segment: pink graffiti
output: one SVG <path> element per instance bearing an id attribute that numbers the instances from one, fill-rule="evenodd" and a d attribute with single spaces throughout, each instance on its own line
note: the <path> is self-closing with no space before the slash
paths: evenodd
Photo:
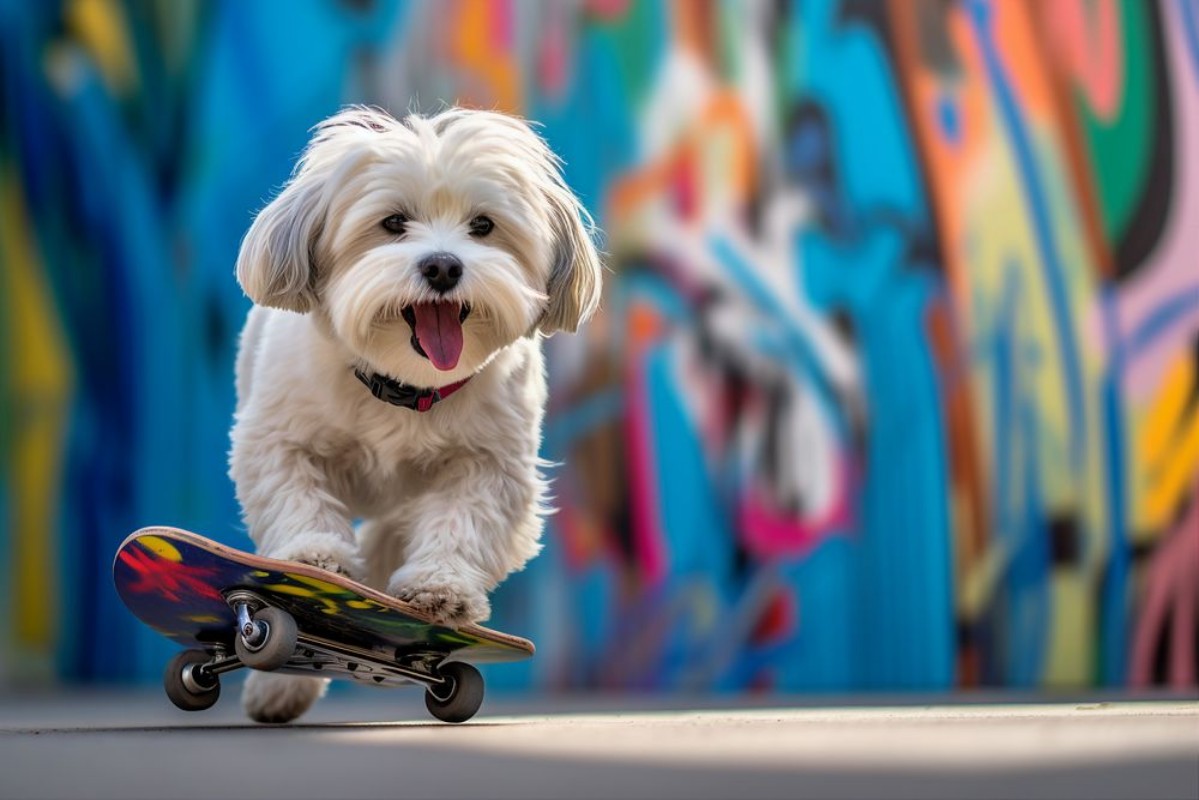
<path id="1" fill-rule="evenodd" d="M 512 45 L 514 38 L 513 33 L 515 21 L 511 0 L 495 0 L 491 6 L 492 16 L 490 22 L 491 46 L 496 53 L 508 53 L 513 51 Z"/>
<path id="2" fill-rule="evenodd" d="M 617 21 L 626 15 L 629 7 L 629 0 L 589 0 L 586 4 L 586 10 L 597 18 L 606 21 Z"/>
<path id="3" fill-rule="evenodd" d="M 572 62 L 570 49 L 569 32 L 571 22 L 560 6 L 551 4 L 545 7 L 546 25 L 544 34 L 541 38 L 538 56 L 538 74 L 542 90 L 551 98 L 561 98 L 569 85 L 568 77 L 569 71 Z"/>
<path id="4" fill-rule="evenodd" d="M 1137 688 L 1151 685 L 1155 651 L 1161 637 L 1168 635 L 1170 660 L 1167 666 L 1168 679 L 1171 687 L 1186 689 L 1196 684 L 1196 665 L 1193 657 L 1196 645 L 1196 609 L 1199 604 L 1199 502 L 1192 502 L 1184 518 L 1156 549 L 1147 568 L 1145 577 L 1146 593 L 1142 609 L 1136 624 L 1131 660 L 1130 683 Z M 1199 498 L 1199 480 L 1196 480 L 1192 497 Z M 1165 630 L 1166 619 L 1170 620 L 1170 631 Z"/>
<path id="5" fill-rule="evenodd" d="M 662 579 L 666 573 L 666 559 L 661 528 L 657 517 L 658 499 L 652 426 L 647 372 L 648 367 L 644 358 L 638 356 L 630 358 L 627 381 L 628 413 L 625 430 L 628 459 L 631 518 L 635 555 L 646 583 L 651 585 Z"/>
<path id="6" fill-rule="evenodd" d="M 836 501 L 818 517 L 804 518 L 775 509 L 765 493 L 759 489 L 751 489 L 744 500 L 739 513 L 742 540 L 749 552 L 766 559 L 807 555 L 837 532 L 848 530 L 853 523 L 850 503 L 852 470 L 841 460 L 836 469 L 838 476 Z"/>
<path id="7" fill-rule="evenodd" d="M 1111 121 L 1118 112 L 1123 91 L 1123 77 L 1124 67 L 1118 5 L 1112 0 L 1100 0 L 1096 3 L 1085 0 L 1055 0 L 1043 6 L 1046 24 L 1055 36 L 1055 52 L 1069 75 L 1075 79 L 1091 107 L 1102 120 Z"/>

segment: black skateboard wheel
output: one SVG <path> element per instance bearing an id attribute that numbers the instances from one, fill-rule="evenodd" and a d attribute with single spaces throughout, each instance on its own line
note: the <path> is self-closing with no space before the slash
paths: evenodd
<path id="1" fill-rule="evenodd" d="M 256 626 L 261 626 L 265 628 L 258 641 L 249 640 L 240 631 L 234 643 L 237 656 L 246 666 L 263 671 L 272 671 L 284 666 L 291 658 L 295 650 L 298 637 L 298 630 L 294 618 L 284 610 L 272 607 L 267 607 L 255 613 L 253 619 Z"/>
<path id="2" fill-rule="evenodd" d="M 445 682 L 439 685 L 431 686 L 426 689 L 425 699 L 427 708 L 434 717 L 444 722 L 457 723 L 465 722 L 474 716 L 481 706 L 484 695 L 484 682 L 481 674 L 474 666 L 463 662 L 451 662 L 440 667 L 439 673 Z"/>
<path id="3" fill-rule="evenodd" d="M 199 667 L 211 660 L 208 654 L 201 650 L 187 650 L 176 655 L 169 663 L 164 674 L 164 689 L 171 702 L 177 707 L 186 711 L 199 711 L 208 709 L 216 703 L 220 695 L 220 683 L 217 675 L 202 672 Z"/>

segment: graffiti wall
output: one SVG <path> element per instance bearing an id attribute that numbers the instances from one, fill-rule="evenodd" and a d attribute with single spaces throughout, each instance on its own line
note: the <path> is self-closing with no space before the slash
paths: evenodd
<path id="1" fill-rule="evenodd" d="M 247 548 L 225 466 L 236 335 L 248 306 L 231 274 L 238 243 L 253 214 L 286 177 L 313 124 L 347 102 L 375 103 L 399 113 L 457 102 L 536 118 L 604 232 L 609 268 L 602 314 L 578 337 L 549 339 L 552 390 L 543 454 L 554 462 L 556 505 L 542 556 L 498 591 L 494 624 L 538 640 L 539 658 L 491 674 L 493 685 L 533 689 L 846 690 L 1196 685 L 1199 555 L 1199 5 L 1191 0 L 914 0 L 771 2 L 336 2 L 244 3 L 0 0 L 0 557 L 0 683 L 154 680 L 170 648 L 121 609 L 108 577 L 112 551 L 132 528 L 171 523 Z"/>

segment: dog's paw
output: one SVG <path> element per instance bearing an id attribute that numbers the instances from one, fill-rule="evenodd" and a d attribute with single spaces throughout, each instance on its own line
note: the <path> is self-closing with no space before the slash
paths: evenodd
<path id="1" fill-rule="evenodd" d="M 300 563 L 319 568 L 323 570 L 349 578 L 353 578 L 354 574 L 349 566 L 344 564 L 332 554 L 328 553 L 315 553 L 295 560 Z"/>
<path id="2" fill-rule="evenodd" d="M 273 674 L 250 670 L 243 688 L 242 705 L 246 715 L 256 722 L 277 724 L 290 722 L 302 715 L 324 694 L 329 681 L 325 679 Z"/>
<path id="3" fill-rule="evenodd" d="M 485 593 L 458 585 L 399 585 L 393 580 L 388 593 L 411 606 L 419 613 L 428 617 L 437 624 L 456 628 L 469 623 L 481 622 L 490 616 L 490 604 Z"/>
<path id="4" fill-rule="evenodd" d="M 332 534 L 308 533 L 299 536 L 287 543 L 285 547 L 269 554 L 272 557 L 313 566 L 355 580 L 360 579 L 363 571 L 358 552 L 354 544 Z"/>

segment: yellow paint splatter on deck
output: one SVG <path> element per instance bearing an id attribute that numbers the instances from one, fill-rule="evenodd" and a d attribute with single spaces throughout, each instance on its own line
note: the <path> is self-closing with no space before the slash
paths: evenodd
<path id="1" fill-rule="evenodd" d="M 269 584 L 263 588 L 279 594 L 313 599 L 321 603 L 325 607 L 321 610 L 327 614 L 337 614 L 341 611 L 336 603 L 320 595 L 315 591 L 309 588 L 287 584 Z M 295 577 L 290 575 L 287 577 Z"/>
<path id="2" fill-rule="evenodd" d="M 182 562 L 182 556 L 178 549 L 170 542 L 160 537 L 151 535 L 139 537 L 138 541 L 142 546 L 151 551 L 161 558 L 177 563 Z"/>
<path id="3" fill-rule="evenodd" d="M 347 594 L 347 590 L 342 587 L 320 579 L 305 576 L 291 573 L 287 573 L 287 577 L 291 579 L 304 584 L 327 594 Z"/>
<path id="4" fill-rule="evenodd" d="M 315 592 L 308 588 L 289 584 L 267 584 L 264 588 L 281 594 L 304 597 L 315 597 Z"/>
<path id="5" fill-rule="evenodd" d="M 202 624 L 213 624 L 222 622 L 222 618 L 209 614 L 198 614 L 186 616 L 186 619 L 191 622 Z"/>

